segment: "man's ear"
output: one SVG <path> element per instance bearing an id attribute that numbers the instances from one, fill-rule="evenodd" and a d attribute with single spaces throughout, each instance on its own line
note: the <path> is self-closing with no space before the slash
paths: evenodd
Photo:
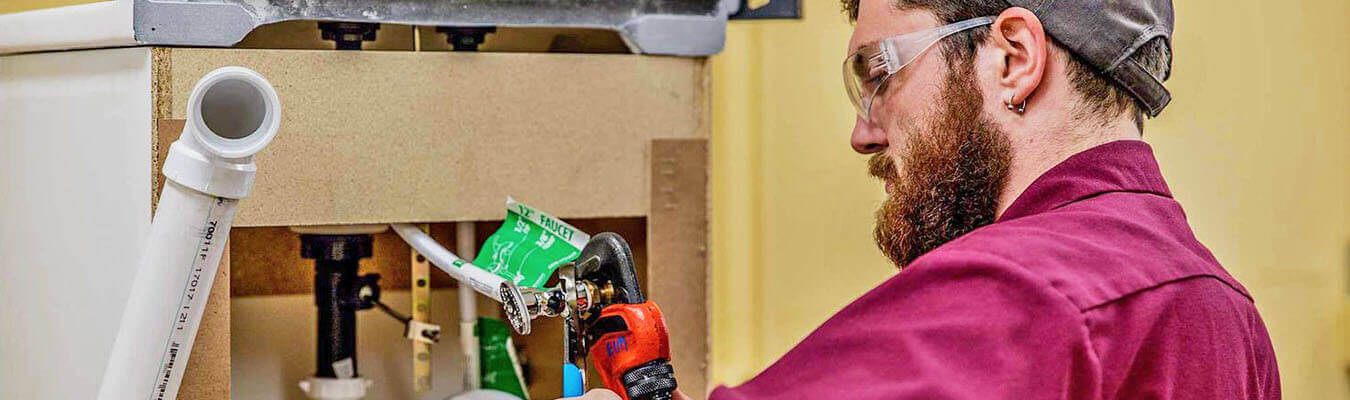
<path id="1" fill-rule="evenodd" d="M 1042 80 L 1049 55 L 1046 36 L 1039 18 L 1030 10 L 1020 7 L 1013 7 L 1005 10 L 999 15 L 991 27 L 991 35 L 995 48 L 1001 52 L 997 73 L 998 82 L 1003 89 L 1001 97 L 1015 105 L 1025 102 L 1037 88 Z"/>

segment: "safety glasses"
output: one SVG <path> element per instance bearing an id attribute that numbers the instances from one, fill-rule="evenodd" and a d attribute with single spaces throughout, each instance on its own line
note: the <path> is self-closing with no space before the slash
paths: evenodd
<path id="1" fill-rule="evenodd" d="M 994 21 L 995 17 L 980 17 L 925 30 L 888 37 L 862 47 L 844 60 L 843 67 L 843 76 L 846 91 L 859 116 L 870 123 L 870 111 L 876 95 L 882 91 L 890 78 L 939 41 L 955 33 L 990 24 Z"/>

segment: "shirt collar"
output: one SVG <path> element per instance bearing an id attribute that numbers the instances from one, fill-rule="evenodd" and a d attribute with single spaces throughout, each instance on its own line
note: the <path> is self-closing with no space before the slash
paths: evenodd
<path id="1" fill-rule="evenodd" d="M 1008 207 L 997 221 L 1004 221 L 1045 212 L 1079 200 L 1110 192 L 1134 192 L 1155 194 L 1170 198 L 1172 195 L 1163 178 L 1151 148 L 1147 143 L 1139 140 L 1122 140 L 1103 144 L 1073 155 L 1040 176 Z"/>

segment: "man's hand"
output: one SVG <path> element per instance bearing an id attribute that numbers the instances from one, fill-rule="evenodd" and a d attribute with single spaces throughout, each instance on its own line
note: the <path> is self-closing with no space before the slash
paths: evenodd
<path id="1" fill-rule="evenodd" d="M 569 398 L 575 400 L 621 400 L 621 398 L 615 393 L 607 389 L 595 389 L 588 392 L 583 397 Z M 678 390 L 674 394 L 674 400 L 691 400 L 690 398 L 684 395 Z"/>
<path id="2" fill-rule="evenodd" d="M 570 399 L 587 400 L 621 400 L 621 398 L 615 393 L 607 389 L 595 389 L 588 392 L 581 397 L 573 398 Z"/>

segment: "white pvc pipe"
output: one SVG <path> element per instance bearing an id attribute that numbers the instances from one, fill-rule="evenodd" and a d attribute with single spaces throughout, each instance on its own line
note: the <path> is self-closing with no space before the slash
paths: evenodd
<path id="1" fill-rule="evenodd" d="M 443 247 L 427 234 L 411 224 L 396 223 L 391 225 L 394 231 L 411 246 L 430 261 L 434 265 L 464 285 L 470 286 L 474 290 L 498 302 L 502 302 L 500 290 L 508 281 L 469 262 L 460 258 Z"/>
<path id="2" fill-rule="evenodd" d="M 256 170 L 251 157 L 270 143 L 280 126 L 280 102 L 270 83 L 255 71 L 239 67 L 224 67 L 206 74 L 197 84 L 188 99 L 187 122 L 180 138 L 172 144 L 162 170 L 166 178 L 146 245 L 136 270 L 133 285 L 101 384 L 98 400 L 175 400 L 233 219 L 238 201 L 249 194 Z"/>
<path id="3" fill-rule="evenodd" d="M 465 381 L 467 390 L 477 389 L 481 387 L 479 352 L 479 343 L 474 331 L 477 318 L 476 294 L 469 284 L 460 284 L 457 289 L 458 293 L 460 324 L 460 335 L 462 351 L 466 359 L 466 368 Z M 476 253 L 476 230 L 473 222 L 458 222 L 456 234 L 457 250 L 460 254 L 472 255 Z"/>

